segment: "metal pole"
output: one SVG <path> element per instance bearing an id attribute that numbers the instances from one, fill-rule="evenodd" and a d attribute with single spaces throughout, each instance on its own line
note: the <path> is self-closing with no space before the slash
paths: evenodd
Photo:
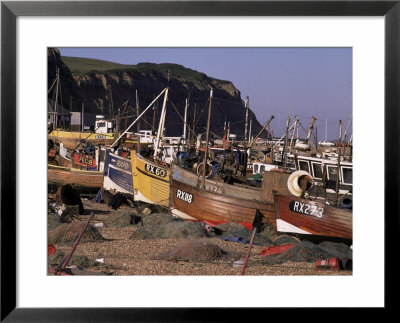
<path id="1" fill-rule="evenodd" d="M 78 237 L 73 246 L 73 247 L 68 255 L 57 267 L 58 270 L 56 271 L 64 271 L 77 246 L 79 243 L 87 227 L 94 216 L 94 212 L 91 212 L 91 214 L 87 221 L 83 227 Z"/>
<path id="2" fill-rule="evenodd" d="M 203 166 L 203 176 L 201 186 L 201 187 L 203 190 L 205 186 L 206 168 L 207 160 L 209 141 L 210 123 L 211 115 L 212 101 L 213 91 L 211 88 L 210 93 L 209 105 L 208 116 L 207 124 L 206 139 L 206 144 L 204 157 Z"/>

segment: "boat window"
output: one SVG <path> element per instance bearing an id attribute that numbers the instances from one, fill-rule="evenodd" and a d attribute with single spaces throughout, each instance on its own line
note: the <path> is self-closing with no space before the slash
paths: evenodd
<path id="1" fill-rule="evenodd" d="M 104 122 L 100 122 L 98 123 L 97 124 L 97 128 L 104 127 L 106 126 L 106 123 Z"/>
<path id="2" fill-rule="evenodd" d="M 308 161 L 299 161 L 299 170 L 302 170 L 306 171 L 310 173 L 310 169 Z"/>
<path id="3" fill-rule="evenodd" d="M 265 165 L 261 165 L 260 168 L 260 173 L 263 173 L 265 170 Z"/>
<path id="4" fill-rule="evenodd" d="M 336 181 L 337 177 L 337 166 L 328 166 L 327 164 L 328 174 L 328 178 L 329 180 Z"/>
<path id="5" fill-rule="evenodd" d="M 312 162 L 313 174 L 314 178 L 322 179 L 323 174 L 322 165 L 320 163 L 316 163 Z"/>
<path id="6" fill-rule="evenodd" d="M 342 167 L 343 184 L 352 184 L 352 168 L 350 167 Z"/>
<path id="7" fill-rule="evenodd" d="M 258 173 L 258 167 L 259 167 L 256 163 L 254 166 L 254 173 Z"/>

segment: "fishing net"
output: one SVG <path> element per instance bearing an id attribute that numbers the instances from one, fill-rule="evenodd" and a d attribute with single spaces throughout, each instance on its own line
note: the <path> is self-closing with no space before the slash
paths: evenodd
<path id="1" fill-rule="evenodd" d="M 142 222 L 144 226 L 148 225 L 152 225 L 165 224 L 174 222 L 174 217 L 169 213 L 153 213 L 146 215 L 142 216 Z"/>
<path id="2" fill-rule="evenodd" d="M 87 268 L 91 267 L 98 266 L 100 263 L 90 259 L 86 256 L 76 255 L 74 253 L 68 262 L 67 266 L 75 265 L 80 267 Z M 69 253 L 65 253 L 61 251 L 57 250 L 54 254 L 48 257 L 48 265 L 51 266 L 55 266 L 59 264 L 67 255 Z"/>
<path id="3" fill-rule="evenodd" d="M 268 265 L 280 264 L 284 263 L 288 261 L 297 262 L 308 262 L 313 263 L 320 259 L 327 259 L 333 257 L 337 257 L 342 259 L 346 259 L 351 258 L 351 250 L 348 246 L 344 244 L 340 244 L 332 242 L 326 243 L 322 242 L 322 243 L 318 245 L 313 243 L 309 241 L 301 241 L 291 248 L 284 252 L 280 254 L 274 255 L 270 255 L 263 258 L 261 262 Z"/>
<path id="4" fill-rule="evenodd" d="M 224 240 L 230 237 L 238 237 L 245 240 L 250 241 L 252 233 L 252 231 L 248 230 L 242 224 L 230 222 L 222 224 L 216 226 L 217 229 L 222 230 L 222 233 L 218 236 Z M 275 244 L 271 241 L 276 235 L 275 230 L 269 226 L 264 224 L 261 232 L 256 234 L 254 238 L 254 244 L 259 245 L 270 246 Z"/>
<path id="5" fill-rule="evenodd" d="M 135 213 L 129 212 L 124 212 L 122 213 L 117 215 L 109 218 L 110 219 L 105 220 L 105 223 L 107 227 L 118 227 L 120 228 L 128 226 L 135 223 L 131 220 L 137 216 Z"/>
<path id="6" fill-rule="evenodd" d="M 79 235 L 84 225 L 84 222 L 76 222 L 68 224 L 61 224 L 56 227 L 52 230 L 48 231 L 48 242 L 52 244 L 63 243 L 75 242 Z M 93 225 L 88 225 L 80 241 L 81 242 L 96 241 L 100 241 L 105 240 L 97 229 Z"/>
<path id="7" fill-rule="evenodd" d="M 186 242 L 171 249 L 159 255 L 158 259 L 174 261 L 209 261 L 221 259 L 223 255 L 226 255 L 227 253 L 219 247 L 213 244 L 196 240 Z"/>
<path id="8" fill-rule="evenodd" d="M 130 239 L 140 240 L 141 239 L 155 239 L 159 238 L 166 239 L 182 238 L 201 237 L 207 237 L 207 234 L 203 228 L 197 223 L 189 221 L 175 221 L 170 223 L 145 226 L 138 226 L 136 230 L 131 234 Z"/>
<path id="9" fill-rule="evenodd" d="M 58 215 L 57 215 L 53 213 L 48 213 L 47 224 L 48 231 L 53 229 L 62 223 Z"/>

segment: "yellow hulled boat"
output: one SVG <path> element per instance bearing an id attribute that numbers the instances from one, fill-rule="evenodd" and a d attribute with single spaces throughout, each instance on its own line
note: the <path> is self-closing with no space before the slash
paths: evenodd
<path id="1" fill-rule="evenodd" d="M 134 194 L 134 200 L 154 204 L 165 206 L 169 207 L 170 189 L 170 168 L 165 164 L 156 160 L 145 158 L 134 151 L 131 152 L 133 188 Z"/>

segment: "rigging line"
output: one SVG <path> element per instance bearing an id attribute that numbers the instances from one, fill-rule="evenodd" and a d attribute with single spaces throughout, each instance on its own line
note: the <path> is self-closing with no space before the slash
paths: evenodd
<path id="1" fill-rule="evenodd" d="M 175 110 L 176 112 L 183 122 L 195 136 L 196 136 L 198 135 L 194 132 L 195 131 L 191 129 L 187 122 L 185 122 L 183 118 L 177 109 L 172 101 L 173 100 L 169 100 L 171 104 Z"/>
<path id="2" fill-rule="evenodd" d="M 200 120 L 201 117 L 205 109 L 206 108 L 209 101 L 209 97 L 207 101 L 206 101 L 204 106 L 200 114 L 197 119 L 195 124 L 194 127 L 195 128 Z"/>
<path id="3" fill-rule="evenodd" d="M 53 83 L 48 91 L 48 95 L 50 93 L 53 88 L 55 84 L 57 79 L 56 78 L 53 82 Z"/>

